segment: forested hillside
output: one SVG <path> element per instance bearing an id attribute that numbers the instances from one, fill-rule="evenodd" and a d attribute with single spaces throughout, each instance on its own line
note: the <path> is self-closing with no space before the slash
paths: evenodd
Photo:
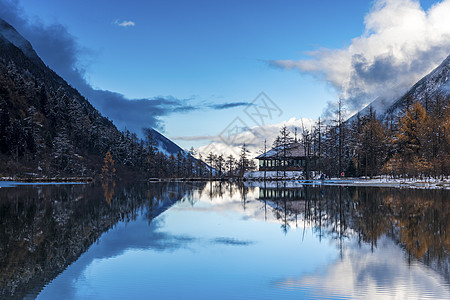
<path id="1" fill-rule="evenodd" d="M 21 177 L 34 176 L 82 176 L 91 177 L 101 174 L 105 156 L 109 152 L 114 163 L 114 175 L 126 175 L 132 173 L 148 177 L 167 177 L 174 176 L 175 160 L 171 160 L 166 153 L 159 152 L 160 136 L 152 129 L 147 130 L 145 142 L 134 133 L 119 131 L 111 121 L 101 115 L 83 96 L 43 63 L 28 42 L 7 23 L 0 19 L 0 176 L 17 176 Z M 190 171 L 195 161 L 188 155 L 183 153 L 179 158 L 186 164 L 191 163 Z M 172 145 L 172 148 L 181 152 L 180 148 Z M 171 145 L 165 140 L 166 148 Z"/>
<path id="2" fill-rule="evenodd" d="M 358 114 L 349 121 L 343 121 L 342 114 L 344 107 L 340 104 L 333 123 L 325 126 L 319 121 L 311 132 L 303 131 L 302 141 L 307 153 L 318 158 L 320 170 L 331 176 L 362 176 L 391 175 L 395 177 L 438 177 L 450 175 L 450 95 L 442 93 L 437 93 L 432 97 L 427 97 L 427 107 L 425 108 L 417 98 L 410 98 L 404 109 L 400 111 L 394 116 L 381 120 L 377 116 L 377 112 L 370 107 L 366 115 Z"/>
<path id="3" fill-rule="evenodd" d="M 127 161 L 127 156 L 134 154 L 132 149 L 138 146 L 131 137 L 119 132 L 109 120 L 103 117 L 74 89 L 39 60 L 31 60 L 19 49 L 4 38 L 0 38 L 0 145 L 2 168 L 2 175 L 12 175 L 26 172 L 56 175 L 79 175 L 84 176 L 93 175 L 100 167 L 105 152 L 112 148 L 116 158 L 122 163 L 133 165 Z M 130 153 L 119 153 L 120 149 Z"/>

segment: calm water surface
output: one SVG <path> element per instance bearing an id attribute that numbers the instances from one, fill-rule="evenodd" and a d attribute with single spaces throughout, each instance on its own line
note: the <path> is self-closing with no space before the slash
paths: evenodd
<path id="1" fill-rule="evenodd" d="M 108 183 L 93 185 L 36 185 L 4 186 L 0 188 L 0 298 L 77 299 L 264 299 L 450 299 L 450 191 L 376 188 L 371 187 L 305 186 L 292 183 L 267 184 L 256 187 L 215 182 L 211 183 L 130 184 Z"/>

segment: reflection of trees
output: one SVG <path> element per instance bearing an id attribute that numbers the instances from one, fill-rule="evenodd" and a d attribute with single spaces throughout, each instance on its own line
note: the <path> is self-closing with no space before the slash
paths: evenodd
<path id="1" fill-rule="evenodd" d="M 103 181 L 102 182 L 102 186 L 104 193 L 105 200 L 108 204 L 108 206 L 111 202 L 112 198 L 114 194 L 114 190 L 117 182 L 109 180 L 105 180 Z"/>
<path id="2" fill-rule="evenodd" d="M 392 189 L 368 187 L 339 187 L 329 186 L 322 188 L 303 186 L 296 190 L 279 188 L 266 189 L 260 188 L 260 200 L 273 202 L 272 207 L 276 210 L 275 215 L 281 222 L 283 231 L 288 227 L 290 221 L 296 221 L 298 214 L 302 216 L 304 221 L 311 224 L 315 233 L 321 238 L 327 236 L 339 241 L 339 247 L 350 236 L 357 237 L 358 241 L 371 244 L 372 249 L 377 248 L 377 241 L 383 236 L 389 236 L 402 245 L 407 251 L 411 258 L 419 259 L 430 266 L 435 267 L 449 280 L 450 222 L 450 213 L 448 201 L 450 197 L 450 192 L 445 190 Z M 291 195 L 297 195 L 294 200 Z M 273 195 L 272 199 L 266 195 Z"/>
<path id="3" fill-rule="evenodd" d="M 392 212 L 389 206 L 384 203 L 385 202 L 384 198 L 378 196 L 380 190 L 376 188 L 367 189 L 365 188 L 360 188 L 354 191 L 353 199 L 351 201 L 353 204 L 354 211 L 352 214 L 352 225 L 357 231 L 359 240 L 371 244 L 372 249 L 377 246 L 377 240 L 384 234 L 389 232 L 393 225 Z"/>
<path id="4" fill-rule="evenodd" d="M 204 182 L 202 185 L 204 187 L 203 191 L 200 187 L 197 191 L 199 198 L 203 194 L 207 194 L 212 202 L 215 199 L 222 199 L 225 197 L 232 199 L 236 198 L 240 199 L 241 202 L 244 209 L 245 210 L 249 193 L 253 193 L 254 188 L 250 188 L 245 185 L 241 182 L 234 183 L 230 182 L 213 181 L 209 181 L 205 184 Z"/>
<path id="5" fill-rule="evenodd" d="M 142 210 L 146 210 L 146 217 L 150 221 L 180 199 L 190 199 L 186 195 L 193 192 L 197 187 L 175 184 L 150 184 L 142 183 L 115 187 L 115 193 L 111 192 L 111 186 L 89 185 L 29 186 L 0 189 L 0 298 L 22 298 L 28 291 L 38 291 L 47 283 L 55 277 L 90 247 L 103 233 L 111 228 L 119 221 L 126 221 L 134 220 Z M 201 190 L 204 184 L 199 184 Z"/>
<path id="6" fill-rule="evenodd" d="M 246 209 L 247 197 L 247 195 L 249 191 L 248 187 L 243 184 L 240 184 L 239 187 L 240 194 L 243 207 L 244 211 Z"/>
<path id="7" fill-rule="evenodd" d="M 450 192 L 443 190 L 381 189 L 368 188 L 360 190 L 358 199 L 360 207 L 356 212 L 361 214 L 365 219 L 356 224 L 357 231 L 362 233 L 366 240 L 376 244 L 376 240 L 383 234 L 389 235 L 404 246 L 410 256 L 425 261 L 431 258 L 435 259 L 437 264 L 446 263 L 446 272 L 448 280 L 448 256 L 450 249 L 450 212 L 447 200 Z"/>
<path id="8" fill-rule="evenodd" d="M 420 199 L 415 199 L 411 196 L 402 199 L 402 209 L 396 207 L 395 211 L 396 219 L 398 223 L 398 238 L 402 245 L 404 245 L 410 255 L 417 258 L 426 258 L 430 255 L 437 257 L 441 260 L 448 259 L 448 255 L 450 250 L 450 224 L 449 219 L 450 217 L 448 199 L 448 194 L 440 193 L 434 190 L 431 195 L 422 193 Z"/>

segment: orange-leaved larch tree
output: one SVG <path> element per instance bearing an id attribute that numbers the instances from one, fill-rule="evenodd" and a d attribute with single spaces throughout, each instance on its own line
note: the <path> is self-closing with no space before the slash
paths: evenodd
<path id="1" fill-rule="evenodd" d="M 107 151 L 107 152 L 104 159 L 104 164 L 102 168 L 102 177 L 109 180 L 114 178 L 116 172 L 115 163 L 114 159 L 113 159 L 111 154 L 110 151 Z"/>
<path id="2" fill-rule="evenodd" d="M 402 160 L 402 173 L 406 173 L 410 176 L 416 176 L 420 173 L 422 173 L 429 167 L 423 168 L 421 166 L 428 166 L 429 164 L 425 155 L 425 149 L 429 135 L 429 118 L 423 106 L 418 102 L 414 102 L 408 109 L 405 115 L 400 119 L 398 132 L 396 141 L 397 151 L 401 156 Z"/>

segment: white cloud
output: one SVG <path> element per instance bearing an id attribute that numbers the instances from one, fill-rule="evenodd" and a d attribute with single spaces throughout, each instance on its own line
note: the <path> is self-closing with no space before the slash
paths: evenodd
<path id="1" fill-rule="evenodd" d="M 117 20 L 113 23 L 121 27 L 133 27 L 135 26 L 135 22 L 131 21 L 132 20 L 128 21 L 123 21 L 121 22 Z"/>
<path id="2" fill-rule="evenodd" d="M 376 0 L 370 12 L 365 17 L 365 32 L 360 36 L 353 39 L 348 47 L 341 49 L 321 49 L 308 53 L 312 57 L 308 60 L 274 60 L 270 64 L 287 69 L 295 69 L 305 73 L 310 73 L 330 83 L 343 98 L 347 100 L 347 106 L 350 113 L 360 109 L 377 97 L 393 98 L 399 95 L 443 61 L 450 53 L 450 0 L 446 0 L 436 3 L 427 12 L 422 9 L 419 2 L 414 0 Z"/>

